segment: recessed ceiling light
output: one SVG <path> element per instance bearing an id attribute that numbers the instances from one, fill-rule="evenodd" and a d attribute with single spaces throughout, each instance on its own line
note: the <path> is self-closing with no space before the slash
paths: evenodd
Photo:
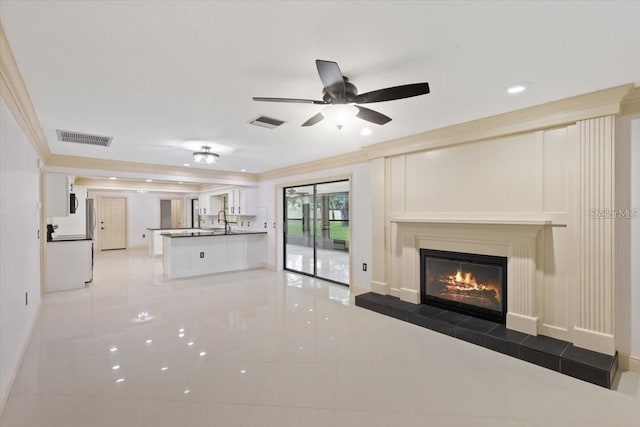
<path id="1" fill-rule="evenodd" d="M 207 353 L 203 351 L 204 352 L 200 352 L 199 355 L 199 356 L 203 357 L 206 356 Z"/>
<path id="2" fill-rule="evenodd" d="M 372 132 L 370 128 L 363 128 L 361 131 L 361 135 L 366 136 L 371 135 Z"/>
<path id="3" fill-rule="evenodd" d="M 188 163 L 184 163 L 183 166 L 188 167 L 191 165 Z"/>
<path id="4" fill-rule="evenodd" d="M 111 347 L 110 350 L 110 352 L 115 352 L 119 349 L 118 348 L 114 346 L 115 347 Z"/>
<path id="5" fill-rule="evenodd" d="M 120 367 L 120 365 L 114 365 L 112 368 L 112 370 L 118 370 Z"/>
<path id="6" fill-rule="evenodd" d="M 184 184 L 184 182 L 180 181 L 179 180 L 178 184 Z"/>
<path id="7" fill-rule="evenodd" d="M 518 94 L 523 92 L 529 88 L 531 84 L 528 82 L 522 82 L 509 86 L 506 91 L 510 94 Z"/>
<path id="8" fill-rule="evenodd" d="M 168 370 L 168 367 L 164 366 L 166 367 L 162 367 L 161 370 L 162 372 L 163 370 L 163 372 Z"/>
<path id="9" fill-rule="evenodd" d="M 118 178 L 114 177 L 109 177 L 110 180 L 115 180 Z"/>
<path id="10" fill-rule="evenodd" d="M 247 172 L 247 169 L 243 169 L 245 168 L 239 170 L 242 172 Z"/>
<path id="11" fill-rule="evenodd" d="M 153 182 L 153 180 L 151 179 L 147 179 L 144 181 L 149 182 Z"/>
<path id="12" fill-rule="evenodd" d="M 148 339 L 144 342 L 147 344 L 151 344 L 153 341 L 152 339 Z"/>
<path id="13" fill-rule="evenodd" d="M 121 383 L 125 381 L 125 379 L 123 378 L 119 378 L 121 379 L 117 379 L 116 382 L 117 383 Z"/>
<path id="14" fill-rule="evenodd" d="M 194 344 L 194 343 L 195 342 L 191 341 L 186 345 L 191 346 L 195 345 Z"/>

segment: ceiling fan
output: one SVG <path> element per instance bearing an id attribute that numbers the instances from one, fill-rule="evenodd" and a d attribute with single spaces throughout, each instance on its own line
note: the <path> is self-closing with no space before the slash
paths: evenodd
<path id="1" fill-rule="evenodd" d="M 337 63 L 332 61 L 316 60 L 317 71 L 324 86 L 322 100 L 287 98 L 253 97 L 253 101 L 259 101 L 316 104 L 334 106 L 330 108 L 326 107 L 301 125 L 305 127 L 314 125 L 329 116 L 335 114 L 341 115 L 345 112 L 336 111 L 336 106 L 343 105 L 345 109 L 351 110 L 346 114 L 354 115 L 359 118 L 382 126 L 392 120 L 390 117 L 371 109 L 359 106 L 361 104 L 388 101 L 428 94 L 430 91 L 428 82 L 403 85 L 371 91 L 363 94 L 359 94 L 356 87 L 347 77 L 343 75 Z M 342 127 L 343 123 L 336 123 L 339 129 Z"/>

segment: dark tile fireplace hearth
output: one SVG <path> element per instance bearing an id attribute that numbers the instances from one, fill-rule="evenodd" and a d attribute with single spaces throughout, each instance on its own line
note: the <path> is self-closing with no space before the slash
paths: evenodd
<path id="1" fill-rule="evenodd" d="M 606 388 L 611 388 L 618 366 L 618 355 L 611 356 L 579 348 L 568 342 L 540 335 L 534 336 L 507 329 L 504 324 L 425 304 L 413 304 L 388 295 L 381 295 L 371 292 L 355 296 L 355 305 L 386 315 L 490 349 Z"/>

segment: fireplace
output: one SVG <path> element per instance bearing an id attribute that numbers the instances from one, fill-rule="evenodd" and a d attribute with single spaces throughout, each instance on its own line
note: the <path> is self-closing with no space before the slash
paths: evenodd
<path id="1" fill-rule="evenodd" d="M 426 249 L 420 249 L 420 272 L 421 302 L 427 304 L 498 322 L 505 323 L 507 307 L 507 258 L 503 257 Z"/>

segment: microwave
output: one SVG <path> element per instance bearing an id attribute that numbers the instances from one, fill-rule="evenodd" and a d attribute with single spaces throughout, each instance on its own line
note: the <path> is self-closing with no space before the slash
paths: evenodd
<path id="1" fill-rule="evenodd" d="M 79 202 L 77 197 L 75 193 L 70 193 L 69 198 L 69 212 L 70 214 L 74 214 L 76 213 L 79 206 Z"/>

